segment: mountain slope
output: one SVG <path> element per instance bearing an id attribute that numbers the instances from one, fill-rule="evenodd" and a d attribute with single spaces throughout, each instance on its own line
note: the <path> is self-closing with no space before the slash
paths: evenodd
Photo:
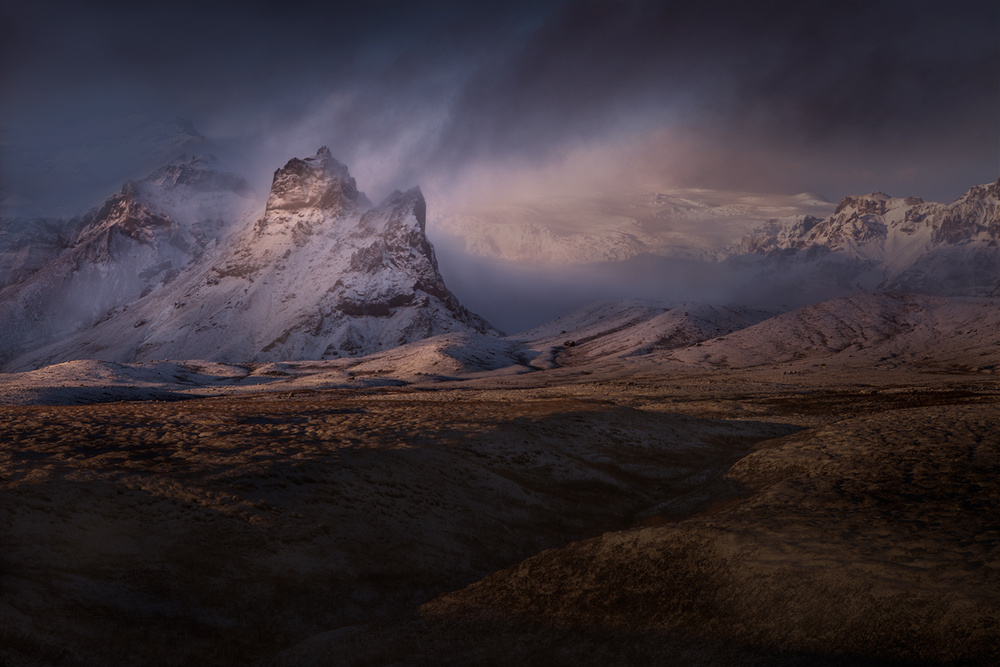
<path id="1" fill-rule="evenodd" d="M 565 347 L 559 354 L 559 364 L 582 364 L 604 358 L 641 356 L 657 351 L 684 348 L 755 324 L 769 317 L 772 313 L 743 307 L 690 302 L 670 306 L 636 299 L 623 302 L 597 304 L 557 319 L 550 323 L 519 335 L 537 349 L 547 345 Z"/>
<path id="2" fill-rule="evenodd" d="M 28 253 L 24 270 L 0 292 L 0 367 L 20 352 L 84 330 L 160 286 L 171 282 L 216 244 L 226 225 L 249 214 L 255 195 L 243 178 L 219 170 L 213 158 L 200 157 L 170 164 L 141 181 L 127 182 L 121 191 L 84 216 L 81 221 L 58 229 L 77 228 L 76 234 L 59 253 L 51 251 L 32 266 L 29 251 L 33 242 L 22 248 L 7 248 L 17 256 Z"/>
<path id="3" fill-rule="evenodd" d="M 670 353 L 669 358 L 675 361 L 713 366 L 738 368 L 798 361 L 807 366 L 818 364 L 844 364 L 859 367 L 894 367 L 904 364 L 911 368 L 933 367 L 967 371 L 993 370 L 1000 362 L 1000 300 L 993 298 L 923 296 L 897 293 L 862 293 L 807 306 L 777 316 L 722 337 Z"/>

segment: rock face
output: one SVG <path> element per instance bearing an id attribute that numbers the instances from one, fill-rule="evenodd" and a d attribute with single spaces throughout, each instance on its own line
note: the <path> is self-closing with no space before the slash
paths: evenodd
<path id="1" fill-rule="evenodd" d="M 26 368 L 74 358 L 93 358 L 114 361 L 140 361 L 158 358 L 199 358 L 223 361 L 266 361 L 331 358 L 363 355 L 434 335 L 454 331 L 493 332 L 491 325 L 462 307 L 441 279 L 434 252 L 425 235 L 426 204 L 419 189 L 394 193 L 374 208 L 344 166 L 324 146 L 311 158 L 291 160 L 276 172 L 263 215 L 256 220 L 214 230 L 217 243 L 182 272 L 149 279 L 153 287 L 103 304 L 105 320 L 53 345 L 27 353 L 8 363 L 9 368 Z M 207 247 L 201 236 L 181 234 L 168 216 L 158 215 L 124 191 L 104 205 L 121 236 L 142 248 L 172 247 L 180 252 Z M 167 170 L 156 173 L 150 182 L 216 192 L 227 176 L 186 175 Z M 165 273 L 178 263 L 159 261 Z M 124 254 L 109 253 L 104 264 L 118 266 L 109 260 Z"/>
<path id="2" fill-rule="evenodd" d="M 729 261 L 754 270 L 761 279 L 783 282 L 788 286 L 823 281 L 834 291 L 895 290 L 937 295 L 992 296 L 1000 294 L 1000 186 L 999 182 L 974 187 L 951 204 L 925 202 L 916 197 L 893 198 L 880 192 L 842 199 L 833 215 L 824 220 L 808 217 L 789 226 L 766 225 L 746 236 Z"/>

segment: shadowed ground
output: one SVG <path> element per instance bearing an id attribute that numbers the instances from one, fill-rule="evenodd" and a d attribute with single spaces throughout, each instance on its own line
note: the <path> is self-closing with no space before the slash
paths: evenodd
<path id="1" fill-rule="evenodd" d="M 673 517 L 687 516 L 735 486 L 722 480 L 722 472 L 760 440 L 797 430 L 791 425 L 705 419 L 640 410 L 591 397 L 525 397 L 518 400 L 484 400 L 468 392 L 376 392 L 372 391 L 81 406 L 0 408 L 3 430 L 0 524 L 4 535 L 2 621 L 5 651 L 28 661 L 74 664 L 198 664 L 254 661 L 325 630 L 400 612 L 542 550 L 641 521 L 651 508 Z"/>
<path id="2" fill-rule="evenodd" d="M 993 663 L 1000 655 L 1000 531 L 1000 412 L 995 382 L 976 376 L 815 373 L 789 377 L 772 372 L 602 379 L 581 374 L 542 386 L 541 377 L 440 384 L 434 388 L 304 392 L 168 402 L 0 408 L 0 528 L 3 532 L 2 658 L 13 664 L 720 664 Z"/>

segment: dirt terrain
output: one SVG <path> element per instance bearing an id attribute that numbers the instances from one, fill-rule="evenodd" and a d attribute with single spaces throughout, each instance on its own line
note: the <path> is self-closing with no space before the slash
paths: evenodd
<path id="1" fill-rule="evenodd" d="M 1000 389 L 992 375 L 810 367 L 675 373 L 649 362 L 629 368 L 571 369 L 396 387 L 309 390 L 73 406 L 0 406 L 1 662 L 14 665 L 377 664 L 850 664 L 863 663 L 994 664 L 1000 655 Z"/>

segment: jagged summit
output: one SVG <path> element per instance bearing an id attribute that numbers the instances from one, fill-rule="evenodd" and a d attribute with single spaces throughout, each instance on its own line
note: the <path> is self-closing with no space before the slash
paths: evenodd
<path id="1" fill-rule="evenodd" d="M 404 192 L 397 190 L 386 197 L 378 206 L 362 215 L 358 225 L 360 229 L 370 233 L 388 233 L 395 236 L 405 233 L 411 234 L 405 241 L 416 243 L 434 262 L 436 269 L 436 261 L 433 257 L 433 251 L 424 235 L 426 228 L 426 203 L 419 186 Z M 398 226 L 390 231 L 388 223 L 394 220 Z M 420 239 L 414 238 L 412 234 L 422 235 Z M 399 226 L 402 221 L 409 224 L 405 226 Z"/>
<path id="2" fill-rule="evenodd" d="M 270 194 L 266 207 L 267 211 L 275 210 L 294 211 L 306 208 L 320 209 L 330 214 L 344 213 L 370 207 L 371 203 L 365 195 L 357 189 L 355 179 L 350 175 L 347 167 L 335 159 L 327 146 L 322 146 L 315 156 L 303 159 L 293 158 L 282 168 L 275 171 Z"/>
<path id="3" fill-rule="evenodd" d="M 848 196 L 841 200 L 834 212 L 834 216 L 846 209 L 852 208 L 860 214 L 869 213 L 884 213 L 886 209 L 886 204 L 893 199 L 883 192 L 877 191 L 866 195 L 858 196 Z"/>
<path id="4" fill-rule="evenodd" d="M 956 203 L 962 201 L 979 200 L 984 203 L 990 203 L 995 205 L 1000 203 L 1000 177 L 996 182 L 974 186 L 956 200 Z"/>

